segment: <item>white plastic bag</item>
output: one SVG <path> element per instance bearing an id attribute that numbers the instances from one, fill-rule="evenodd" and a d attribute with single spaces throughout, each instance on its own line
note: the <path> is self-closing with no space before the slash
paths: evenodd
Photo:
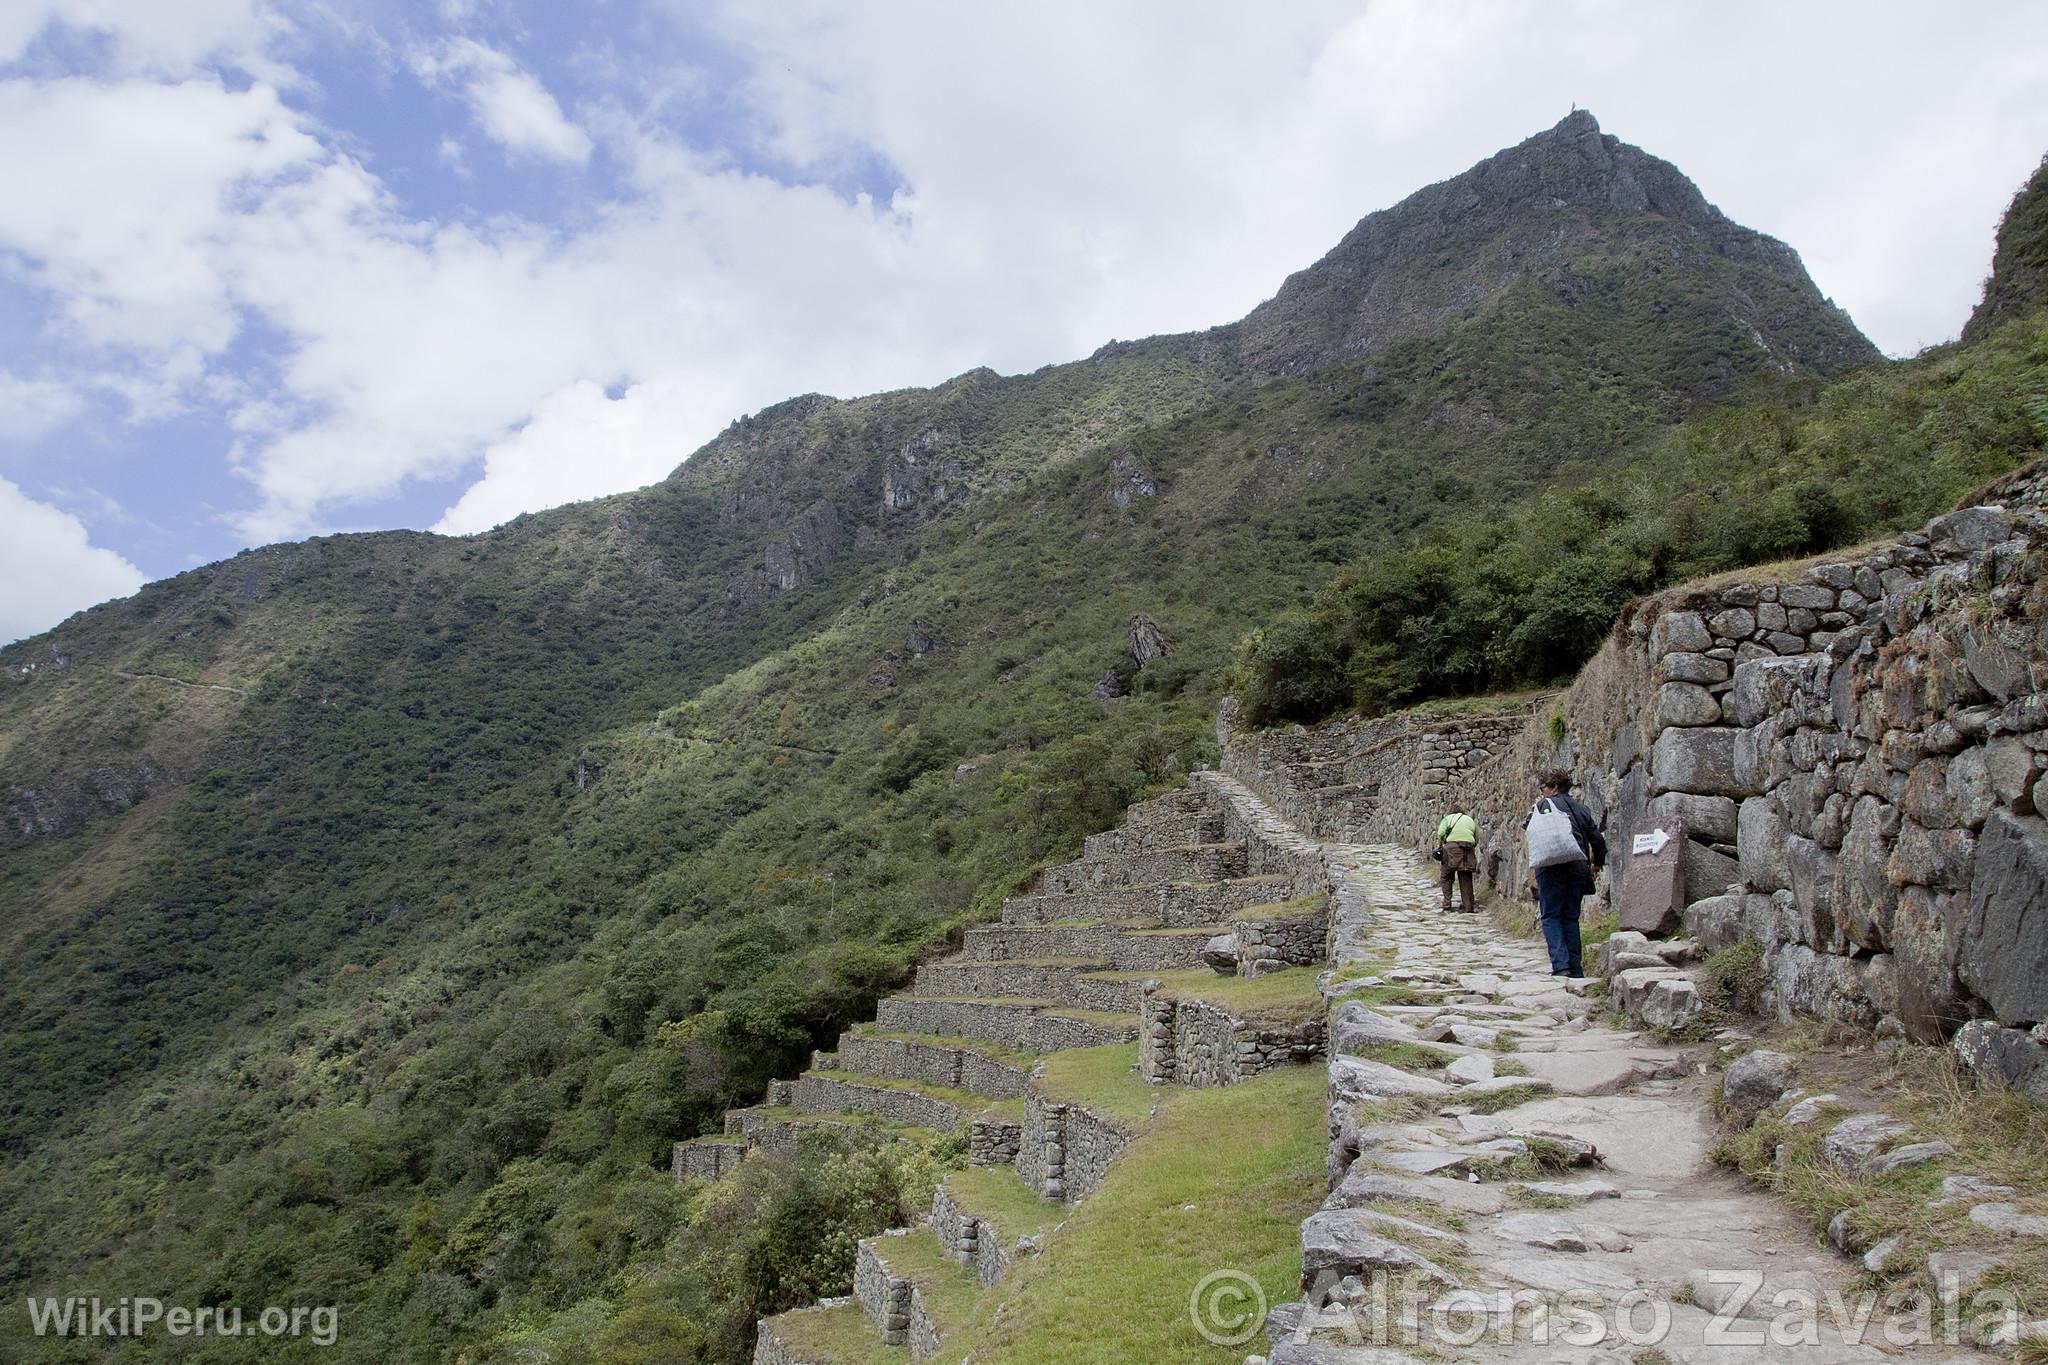
<path id="1" fill-rule="evenodd" d="M 1537 802 L 1526 825 L 1529 865 L 1532 870 L 1586 859 L 1586 854 L 1577 842 L 1570 813 L 1547 797 Z"/>

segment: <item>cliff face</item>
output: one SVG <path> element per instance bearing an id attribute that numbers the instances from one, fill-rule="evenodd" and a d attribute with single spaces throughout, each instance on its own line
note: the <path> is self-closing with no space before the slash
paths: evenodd
<path id="1" fill-rule="evenodd" d="M 1737 370 L 1803 369 L 1826 374 L 1877 358 L 1874 349 L 1844 314 L 1822 299 L 1791 247 L 1729 221 L 1674 166 L 1601 132 L 1591 113 L 1577 110 L 1553 128 L 1361 221 L 1327 257 L 1289 278 L 1276 296 L 1246 317 L 1242 328 L 1245 363 L 1262 375 L 1300 374 L 1376 352 L 1459 319 L 1482 315 L 1522 288 L 1547 292 L 1570 304 L 1609 296 L 1638 323 L 1678 321 L 1668 313 L 1680 291 L 1724 321 L 1746 343 L 1734 353 Z"/>
<path id="2" fill-rule="evenodd" d="M 1986 280 L 1983 298 L 1962 331 L 1962 341 L 1972 342 L 2000 324 L 2048 305 L 2048 160 L 2044 160 L 2012 200 L 1998 231 L 1991 275 Z"/>

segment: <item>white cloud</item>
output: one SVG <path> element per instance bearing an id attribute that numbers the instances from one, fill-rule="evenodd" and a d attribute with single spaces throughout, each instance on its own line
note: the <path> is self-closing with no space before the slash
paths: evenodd
<path id="1" fill-rule="evenodd" d="M 1791 240 L 1824 289 L 1893 350 L 1954 334 L 1989 260 L 1990 229 L 2009 194 L 2048 144 L 2048 76 L 2026 59 L 2048 45 L 2048 8 L 1981 6 L 1973 24 L 1910 6 L 1766 8 L 1754 0 L 1710 10 L 1571 0 L 1569 4 L 1342 0 L 1256 10 L 1233 3 L 688 7 L 746 67 L 738 87 L 641 72 L 652 103 L 680 115 L 715 104 L 715 125 L 746 144 L 695 149 L 625 102 L 580 100 L 573 120 L 509 55 L 467 37 L 415 49 L 414 70 L 460 94 L 474 123 L 510 154 L 583 165 L 601 144 L 628 187 L 608 201 L 579 204 L 573 223 L 409 216 L 368 166 L 346 154 L 348 111 L 298 112 L 279 92 L 305 76 L 228 83 L 211 74 L 161 75 L 217 54 L 259 53 L 277 23 L 251 0 L 154 7 L 71 0 L 0 20 L 0 53 L 64 16 L 151 14 L 118 29 L 122 68 L 94 79 L 0 81 L 0 259 L 47 296 L 63 336 L 91 365 L 91 379 L 35 367 L 51 384 L 114 387 L 145 417 L 197 406 L 222 416 L 258 503 L 237 524 L 253 539 L 300 535 L 409 481 L 481 469 L 439 528 L 466 531 L 563 500 L 647 483 L 738 414 L 797 392 L 855 393 L 933 381 L 984 362 L 1012 372 L 1086 353 L 1110 337 L 1195 328 L 1239 317 L 1369 211 L 1590 106 L 1610 131 L 1673 160 L 1736 218 Z M 833 183 L 882 162 L 902 178 L 886 206 L 739 169 L 769 161 Z M 236 341 L 263 330 L 266 367 L 243 369 Z M 421 144 L 461 165 L 446 127 Z M 602 388 L 624 375 L 634 386 L 616 399 Z"/>
<path id="2" fill-rule="evenodd" d="M 141 571 L 113 551 L 91 546 L 85 526 L 73 516 L 28 497 L 17 485 L 0 478 L 0 643 L 46 630 L 77 610 L 135 591 L 145 580 Z"/>
<path id="3" fill-rule="evenodd" d="M 82 397 L 65 383 L 44 379 L 22 378 L 0 369 L 0 440 L 29 441 L 52 431 L 77 415 L 82 406 Z"/>
<path id="4" fill-rule="evenodd" d="M 415 68 L 424 79 L 459 82 L 476 122 L 486 134 L 515 154 L 577 165 L 587 162 L 592 150 L 591 137 L 567 118 L 558 103 L 541 82 L 506 55 L 471 39 L 455 39 L 416 59 Z"/>
<path id="5" fill-rule="evenodd" d="M 629 387 L 615 399 L 596 383 L 582 381 L 548 396 L 521 430 L 486 450 L 484 476 L 430 529 L 457 536 L 484 530 L 521 514 L 660 481 L 692 452 L 678 443 L 677 432 L 699 432 L 722 418 L 673 381 Z"/>
<path id="6" fill-rule="evenodd" d="M 113 66 L 119 71 L 183 75 L 197 71 L 210 59 L 269 74 L 277 70 L 263 54 L 266 44 L 286 27 L 262 0 L 11 0 L 0 8 L 0 63 L 18 60 L 33 41 L 55 25 L 103 35 L 111 41 Z"/>

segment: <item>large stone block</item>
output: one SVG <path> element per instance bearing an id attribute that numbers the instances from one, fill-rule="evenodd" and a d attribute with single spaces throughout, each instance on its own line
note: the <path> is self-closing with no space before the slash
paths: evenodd
<path id="1" fill-rule="evenodd" d="M 1888 875 L 1892 841 L 1884 830 L 1897 815 L 1874 796 L 1862 796 L 1853 807 L 1840 850 L 1834 906 L 1837 923 L 1848 940 L 1867 949 L 1886 948 L 1899 891 Z"/>
<path id="2" fill-rule="evenodd" d="M 1963 1025 L 1954 1036 L 1952 1047 L 1959 1062 L 1981 1084 L 2012 1088 L 2038 1103 L 2048 1104 L 2048 1048 L 2025 1032 L 1980 1020 Z"/>
<path id="3" fill-rule="evenodd" d="M 1626 868 L 1626 878 L 1617 902 L 1619 928 L 1660 935 L 1677 928 L 1687 898 L 1684 893 L 1684 853 L 1688 843 L 1682 822 L 1672 819 L 1658 824 L 1638 825 L 1632 830 L 1636 839 L 1646 837 L 1657 847 L 1636 852 L 1633 838 L 1628 846 L 1614 850 L 1616 869 Z"/>
<path id="4" fill-rule="evenodd" d="M 1888 876 L 1895 886 L 1924 885 L 1947 890 L 1962 890 L 1969 887 L 1977 840 L 1968 830 L 1956 829 L 1927 830 L 1912 820 L 1902 823 L 1888 866 Z"/>
<path id="5" fill-rule="evenodd" d="M 1742 939 L 1744 922 L 1741 896 L 1723 894 L 1694 901 L 1685 908 L 1682 919 L 1686 936 L 1698 942 L 1702 950 L 1711 953 Z"/>
<path id="6" fill-rule="evenodd" d="M 1675 652 L 1694 653 L 1707 649 L 1713 645 L 1712 637 L 1703 619 L 1697 612 L 1667 612 L 1660 616 L 1650 632 L 1650 648 L 1653 655 L 1660 656 Z"/>
<path id="7" fill-rule="evenodd" d="M 1741 880 L 1741 868 L 1736 859 L 1698 842 L 1687 840 L 1683 849 L 1684 893 L 1687 902 L 1725 894 L 1730 887 Z"/>
<path id="8" fill-rule="evenodd" d="M 1755 796 L 1742 801 L 1738 813 L 1738 856 L 1743 879 L 1753 888 L 1763 891 L 1774 891 L 1788 887 L 1790 879 L 1786 859 L 1786 831 L 1775 804 L 1769 797 Z"/>
<path id="9" fill-rule="evenodd" d="M 1657 695 L 1657 721 L 1660 726 L 1704 726 L 1717 724 L 1721 718 L 1721 703 L 1703 686 L 1693 682 L 1671 681 L 1660 685 Z"/>
<path id="10" fill-rule="evenodd" d="M 1809 839 L 1793 836 L 1786 840 L 1784 860 L 1788 871 L 1790 886 L 1802 925 L 1801 941 L 1821 951 L 1841 951 L 1845 946 L 1834 919 L 1833 904 L 1838 872 L 1836 857 Z"/>
<path id="11" fill-rule="evenodd" d="M 1720 727 L 1672 727 L 1660 732 L 1652 748 L 1650 792 L 1653 796 L 1669 792 L 1731 797 L 1750 794 L 1736 781 L 1735 758 L 1736 730 Z"/>
<path id="12" fill-rule="evenodd" d="M 1729 797 L 1696 795 L 1682 792 L 1668 792 L 1650 799 L 1646 811 L 1647 817 L 1654 822 L 1674 818 L 1682 821 L 1689 836 L 1702 842 L 1734 844 L 1737 838 L 1737 803 Z"/>
<path id="13" fill-rule="evenodd" d="M 1894 971 L 1899 1004 L 1898 1015 L 1909 1036 L 1918 1043 L 1939 1043 L 1970 1016 L 1955 970 L 1958 931 L 1965 903 L 1960 896 L 1917 887 L 1908 887 L 1900 896 L 1892 933 Z"/>
<path id="14" fill-rule="evenodd" d="M 2048 1019 L 2048 819 L 2012 815 L 2002 811 L 1988 819 L 1977 849 L 1967 911 L 1960 935 L 1957 968 L 1961 982 L 1990 1006 L 2001 1025 L 2032 1025 Z"/>
<path id="15" fill-rule="evenodd" d="M 1790 657 L 1759 658 L 1740 664 L 1734 671 L 1732 693 L 1736 724 L 1745 727 L 1758 725 L 1773 714 L 1790 710 L 1797 694 L 1804 691 L 1817 693 L 1826 662 L 1825 656 L 1803 654 Z"/>
<path id="16" fill-rule="evenodd" d="M 1665 654 L 1660 658 L 1657 669 L 1657 682 L 1680 682 L 1708 685 L 1724 682 L 1730 677 L 1731 669 L 1728 662 L 1696 653 L 1675 652 Z"/>

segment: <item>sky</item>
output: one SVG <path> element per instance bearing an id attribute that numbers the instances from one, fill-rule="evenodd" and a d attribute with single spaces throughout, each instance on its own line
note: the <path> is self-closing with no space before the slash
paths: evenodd
<path id="1" fill-rule="evenodd" d="M 1234 321 L 1335 244 L 1356 220 L 1586 107 L 1608 132 L 1677 163 L 1726 214 L 1794 245 L 1817 282 L 1889 354 L 1954 338 L 1981 290 L 1999 214 L 2048 146 L 2048 7 L 2030 0 L 1966 4 L 1588 0 L 1301 0 L 1279 7 L 1195 0 L 968 5 L 954 0 L 738 0 L 0 0 L 0 642 L 33 634 L 94 603 L 253 545 L 339 531 L 404 527 L 473 535 L 520 513 L 656 482 L 735 417 L 798 393 L 858 394 L 939 381 L 981 364 L 1009 374 L 1087 355 L 1105 342 Z"/>

